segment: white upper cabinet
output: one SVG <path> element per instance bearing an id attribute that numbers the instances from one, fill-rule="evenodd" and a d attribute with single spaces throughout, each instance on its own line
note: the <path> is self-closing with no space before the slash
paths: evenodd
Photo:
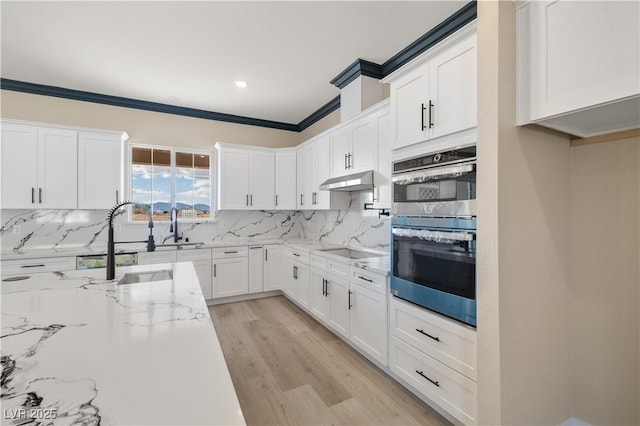
<path id="1" fill-rule="evenodd" d="M 396 149 L 470 129 L 477 125 L 477 38 L 475 32 L 475 23 L 469 25 L 446 39 L 388 77 L 383 80 L 390 84 L 392 120 L 391 148 Z"/>
<path id="2" fill-rule="evenodd" d="M 275 153 L 272 151 L 267 151 L 249 150 L 249 208 L 256 210 L 273 210 L 275 205 Z"/>
<path id="3" fill-rule="evenodd" d="M 1 153 L 2 191 L 2 209 L 30 209 L 38 207 L 37 193 L 38 189 L 38 138 L 37 127 L 3 123 L 2 128 Z"/>
<path id="4" fill-rule="evenodd" d="M 317 155 L 317 148 L 313 145 L 307 145 L 297 150 L 297 185 L 296 206 L 298 210 L 308 210 L 313 209 L 312 203 L 313 193 L 313 188 L 317 180 L 317 163 L 314 161 Z"/>
<path id="5" fill-rule="evenodd" d="M 78 154 L 77 131 L 64 128 L 46 127 L 9 123 L 3 123 L 2 140 L 2 208 L 27 209 L 39 208 L 50 209 L 74 209 L 78 207 Z"/>
<path id="6" fill-rule="evenodd" d="M 377 116 L 377 131 L 378 151 L 377 168 L 375 173 L 374 182 L 373 207 L 378 208 L 391 209 L 391 199 L 392 195 L 391 178 L 392 170 L 391 161 L 391 149 L 390 145 L 391 135 L 390 112 L 386 108 L 381 115 Z"/>
<path id="7" fill-rule="evenodd" d="M 296 210 L 296 182 L 297 178 L 296 163 L 296 153 L 295 149 L 283 150 L 276 150 L 275 157 L 275 209 L 280 210 Z"/>
<path id="8" fill-rule="evenodd" d="M 248 148 L 219 143 L 216 144 L 218 168 L 218 209 L 223 210 L 273 210 L 275 203 L 275 153 L 271 150 Z"/>
<path id="9" fill-rule="evenodd" d="M 522 2 L 517 5 L 517 35 L 518 124 L 536 123 L 577 136 L 586 137 L 640 127 L 640 3 L 636 1 L 604 2 L 579 2 L 560 0 L 556 1 Z"/>
<path id="10" fill-rule="evenodd" d="M 331 177 L 345 175 L 375 169 L 377 160 L 377 124 L 375 118 L 368 115 L 359 118 L 355 122 L 351 122 L 347 125 L 340 128 L 330 136 L 331 140 Z"/>
<path id="11" fill-rule="evenodd" d="M 124 143 L 127 137 L 126 133 L 78 132 L 78 209 L 109 209 L 118 202 L 123 200 L 124 164 Z"/>

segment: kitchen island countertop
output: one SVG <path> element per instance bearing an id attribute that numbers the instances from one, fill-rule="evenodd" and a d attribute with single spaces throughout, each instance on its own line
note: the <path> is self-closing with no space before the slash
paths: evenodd
<path id="1" fill-rule="evenodd" d="M 61 273 L 40 273 L 24 281 L 2 282 L 2 424 L 23 424 L 28 418 L 49 416 L 50 424 L 244 424 L 244 418 L 193 266 L 189 262 L 119 268 L 118 273 L 172 269 L 173 280 L 120 285 L 104 280 L 104 270 L 76 271 Z"/>

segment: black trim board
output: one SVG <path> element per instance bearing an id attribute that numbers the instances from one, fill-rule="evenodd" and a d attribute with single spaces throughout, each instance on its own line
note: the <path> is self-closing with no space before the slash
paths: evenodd
<path id="1" fill-rule="evenodd" d="M 191 117 L 226 122 L 299 132 L 299 125 L 254 118 L 184 107 L 176 106 L 109 95 L 95 93 L 45 85 L 0 78 L 0 89 L 76 100 L 109 105 Z"/>
<path id="2" fill-rule="evenodd" d="M 340 107 L 340 97 L 338 96 L 324 105 L 297 124 L 280 122 L 177 106 L 77 90 L 0 78 L 0 89 L 90 102 L 144 110 L 211 120 L 291 131 L 301 132 Z M 341 89 L 361 75 L 367 76 L 378 79 L 385 77 L 476 18 L 477 14 L 477 2 L 473 0 L 460 9 L 448 18 L 381 65 L 359 58 L 330 82 Z"/>

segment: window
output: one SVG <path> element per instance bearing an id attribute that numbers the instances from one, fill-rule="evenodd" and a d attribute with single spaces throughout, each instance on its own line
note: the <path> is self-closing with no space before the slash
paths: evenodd
<path id="1" fill-rule="evenodd" d="M 189 220 L 209 220 L 211 216 L 212 197 L 211 190 L 212 175 L 211 170 L 211 153 L 163 147 L 131 146 L 130 178 L 131 198 L 136 201 L 151 205 L 153 213 L 153 220 L 168 221 L 173 207 L 177 209 L 179 218 Z M 147 221 L 147 215 L 143 208 L 133 208 L 131 217 L 131 221 Z"/>

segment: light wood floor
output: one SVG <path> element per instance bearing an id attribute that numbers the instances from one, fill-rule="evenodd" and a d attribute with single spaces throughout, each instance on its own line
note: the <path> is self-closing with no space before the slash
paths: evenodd
<path id="1" fill-rule="evenodd" d="M 214 306 L 209 308 L 240 403 L 248 425 L 449 425 L 449 422 L 398 384 L 327 329 L 282 296 Z"/>

